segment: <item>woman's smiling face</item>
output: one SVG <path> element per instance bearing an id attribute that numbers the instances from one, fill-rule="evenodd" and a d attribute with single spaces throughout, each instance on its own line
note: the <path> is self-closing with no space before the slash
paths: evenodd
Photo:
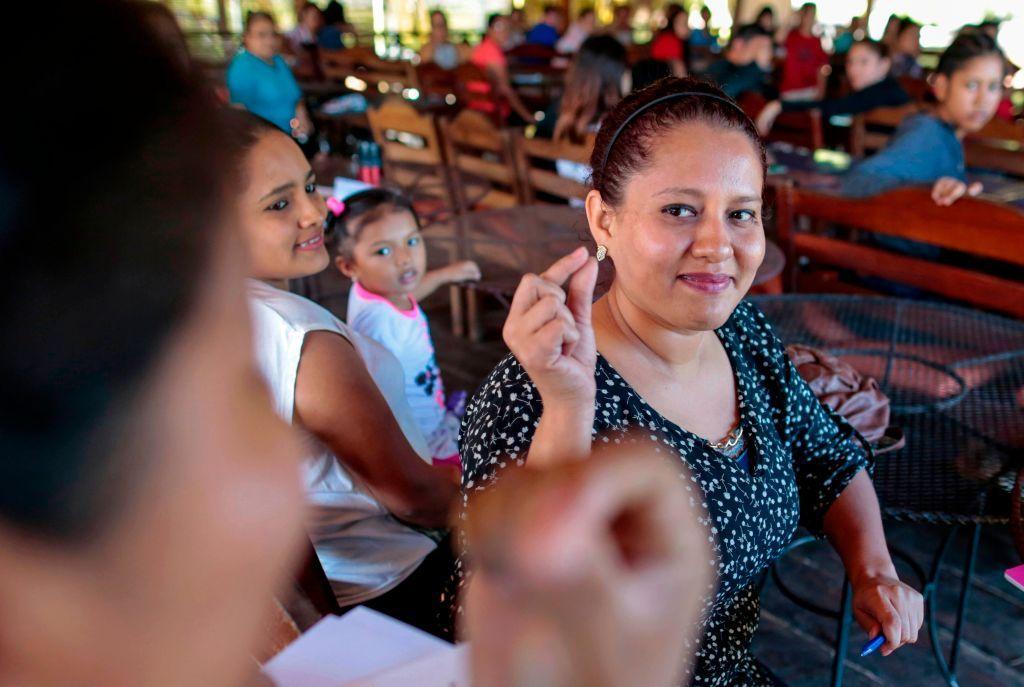
<path id="1" fill-rule="evenodd" d="M 273 131 L 262 134 L 247 153 L 244 164 L 246 185 L 239 197 L 238 207 L 249 259 L 249 276 L 270 280 L 294 279 L 319 273 L 329 265 L 329 255 L 324 243 L 325 201 L 317 190 L 314 173 L 298 146 L 284 133 Z"/>
<path id="2" fill-rule="evenodd" d="M 616 268 L 613 288 L 633 306 L 666 328 L 678 331 L 704 331 L 722 326 L 750 287 L 765 252 L 765 240 L 762 218 L 763 173 L 758 149 L 745 132 L 699 121 L 681 123 L 658 135 L 646 165 L 626 182 L 621 201 L 602 225 L 593 210 L 600 205 L 600 194 L 594 190 L 587 204 L 595 241 L 606 246 Z"/>

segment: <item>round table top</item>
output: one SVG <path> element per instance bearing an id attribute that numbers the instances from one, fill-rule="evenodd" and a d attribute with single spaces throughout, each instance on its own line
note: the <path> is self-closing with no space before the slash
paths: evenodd
<path id="1" fill-rule="evenodd" d="M 907 447 L 878 457 L 874 482 L 884 509 L 891 516 L 934 522 L 1004 521 L 1008 516 L 1008 498 L 1014 472 L 1024 466 L 1024 323 L 962 307 L 938 303 L 883 297 L 830 295 L 785 295 L 753 298 L 766 314 L 785 343 L 803 343 L 838 355 L 864 374 L 874 377 L 891 400 L 891 423 L 903 429 Z"/>

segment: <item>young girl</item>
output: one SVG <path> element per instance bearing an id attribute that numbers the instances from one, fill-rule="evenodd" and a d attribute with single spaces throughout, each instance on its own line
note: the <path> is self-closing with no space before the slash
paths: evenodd
<path id="1" fill-rule="evenodd" d="M 886 148 L 855 166 L 842 180 L 843 195 L 859 197 L 869 196 L 902 186 L 932 184 L 932 197 L 939 205 L 948 205 L 969 192 L 972 196 L 982 190 L 980 184 L 967 185 L 962 140 L 965 135 L 979 130 L 994 116 L 1001 97 L 1004 72 L 1004 57 L 993 40 L 980 32 L 958 36 L 941 56 L 932 84 L 938 104 L 933 110 L 909 116 L 897 128 Z"/>
<path id="2" fill-rule="evenodd" d="M 336 267 L 353 281 L 348 304 L 347 323 L 357 332 L 381 344 L 398 358 L 405 374 L 405 394 L 415 420 L 428 444 L 434 463 L 459 465 L 457 441 L 464 396 L 462 392 L 446 400 L 427 319 L 417 302 L 444 284 L 480 279 L 479 267 L 471 261 L 458 262 L 434 271 L 426 272 L 426 254 L 417 216 L 407 198 L 387 189 L 371 188 L 350 196 L 340 205 L 335 205 L 332 226 L 337 248 Z"/>

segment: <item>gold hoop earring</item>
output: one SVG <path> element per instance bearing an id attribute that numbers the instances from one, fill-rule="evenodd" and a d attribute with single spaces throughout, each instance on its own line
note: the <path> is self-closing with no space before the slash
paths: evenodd
<path id="1" fill-rule="evenodd" d="M 603 244 L 598 246 L 596 252 L 596 258 L 598 262 L 603 261 L 607 256 L 607 247 Z"/>

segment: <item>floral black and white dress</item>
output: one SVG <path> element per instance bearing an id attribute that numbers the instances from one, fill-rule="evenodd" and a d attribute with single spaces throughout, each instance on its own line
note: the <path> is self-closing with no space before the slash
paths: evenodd
<path id="1" fill-rule="evenodd" d="M 594 441 L 618 443 L 626 439 L 627 428 L 642 428 L 661 450 L 689 467 L 684 487 L 705 506 L 715 555 L 707 564 L 715 568 L 719 581 L 717 592 L 706 594 L 702 634 L 692 684 L 726 686 L 778 684 L 748 651 L 760 617 L 756 581 L 790 541 L 798 523 L 819 534 L 825 512 L 870 459 L 851 426 L 820 404 L 796 371 L 762 312 L 743 301 L 717 333 L 732 364 L 749 469 L 712 448 L 705 440 L 665 419 L 639 396 L 600 354 L 597 361 Z M 464 495 L 491 487 L 505 466 L 525 463 L 532 436 L 543 410 L 538 392 L 518 361 L 510 354 L 492 371 L 467 408 L 460 439 Z"/>

